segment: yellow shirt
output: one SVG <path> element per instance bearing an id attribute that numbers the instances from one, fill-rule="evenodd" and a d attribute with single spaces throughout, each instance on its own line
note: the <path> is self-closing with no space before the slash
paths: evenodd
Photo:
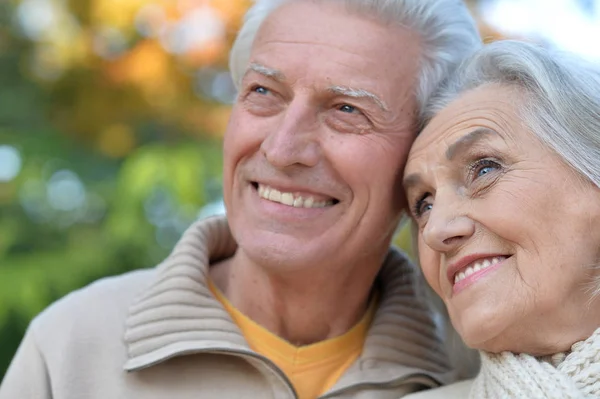
<path id="1" fill-rule="evenodd" d="M 295 346 L 267 330 L 246 316 L 233 306 L 209 279 L 209 287 L 214 295 L 223 305 L 241 330 L 249 345 L 253 350 L 274 362 L 288 377 L 292 383 L 300 399 L 313 399 L 324 393 L 332 387 L 344 372 L 361 354 L 366 335 L 376 309 L 376 295 L 370 304 L 367 311 L 358 324 L 341 336 L 306 346 Z"/>

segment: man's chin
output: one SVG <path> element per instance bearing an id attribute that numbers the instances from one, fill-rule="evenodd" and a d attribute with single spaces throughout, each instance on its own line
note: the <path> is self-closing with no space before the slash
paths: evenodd
<path id="1" fill-rule="evenodd" d="M 319 236 L 311 237 L 300 237 L 279 232 L 261 232 L 250 232 L 240 235 L 238 244 L 240 249 L 244 252 L 247 258 L 258 265 L 269 269 L 273 268 L 277 270 L 300 271 L 309 269 L 325 262 L 332 262 L 335 258 L 335 253 L 331 249 L 332 245 L 328 244 L 327 240 Z"/>

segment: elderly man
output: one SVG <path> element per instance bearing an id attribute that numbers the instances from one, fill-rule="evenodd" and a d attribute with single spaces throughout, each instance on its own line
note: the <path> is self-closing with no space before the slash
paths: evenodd
<path id="1" fill-rule="evenodd" d="M 442 340 L 412 268 L 402 255 L 389 247 L 404 206 L 400 183 L 405 159 L 416 132 L 416 122 L 420 107 L 441 79 L 480 44 L 473 22 L 462 2 L 451 0 L 289 0 L 259 0 L 249 12 L 232 52 L 232 72 L 240 90 L 224 141 L 224 195 L 228 217 L 199 221 L 187 231 L 168 259 L 156 268 L 100 281 L 57 302 L 33 321 L 0 389 L 0 399 L 161 398 L 398 398 L 405 394 L 452 381 L 455 375 L 447 359 Z"/>

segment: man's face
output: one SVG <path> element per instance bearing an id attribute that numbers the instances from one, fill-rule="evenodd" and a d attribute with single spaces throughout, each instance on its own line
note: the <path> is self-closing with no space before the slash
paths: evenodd
<path id="1" fill-rule="evenodd" d="M 414 127 L 416 110 L 415 92 L 420 54 L 418 37 L 406 28 L 384 26 L 370 19 L 353 14 L 337 4 L 294 1 L 281 6 L 265 21 L 256 38 L 251 53 L 249 67 L 241 82 L 238 100 L 234 106 L 224 143 L 224 197 L 231 230 L 245 256 L 255 261 L 297 270 L 326 262 L 332 267 L 367 261 L 379 263 L 386 251 L 404 205 L 401 178 L 408 151 L 415 135 Z"/>

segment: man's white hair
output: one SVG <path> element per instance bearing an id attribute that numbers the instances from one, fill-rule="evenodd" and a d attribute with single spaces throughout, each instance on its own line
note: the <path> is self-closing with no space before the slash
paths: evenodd
<path id="1" fill-rule="evenodd" d="M 461 61 L 481 47 L 481 40 L 474 21 L 463 1 L 459 0 L 310 0 L 338 2 L 351 11 L 374 18 L 384 24 L 393 24 L 409 28 L 418 35 L 422 46 L 422 57 L 416 92 L 416 98 L 420 111 L 437 85 L 453 71 Z M 245 16 L 244 23 L 233 45 L 230 56 L 230 69 L 234 83 L 239 84 L 248 66 L 252 44 L 261 25 L 270 14 L 281 5 L 290 1 L 310 1 L 308 0 L 257 0 Z"/>
<path id="2" fill-rule="evenodd" d="M 579 184 L 584 178 L 600 188 L 600 66 L 586 61 L 571 54 L 548 49 L 530 43 L 505 40 L 489 44 L 466 61 L 453 76 L 440 86 L 427 105 L 423 114 L 422 126 L 426 125 L 430 119 L 465 92 L 490 84 L 498 84 L 516 88 L 523 96 L 522 103 L 517 105 L 524 124 L 543 143 L 562 158 L 564 162 L 573 168 L 575 178 L 570 184 Z M 600 278 L 593 288 L 595 295 L 600 295 Z M 600 265 L 589 265 L 598 268 Z"/>

